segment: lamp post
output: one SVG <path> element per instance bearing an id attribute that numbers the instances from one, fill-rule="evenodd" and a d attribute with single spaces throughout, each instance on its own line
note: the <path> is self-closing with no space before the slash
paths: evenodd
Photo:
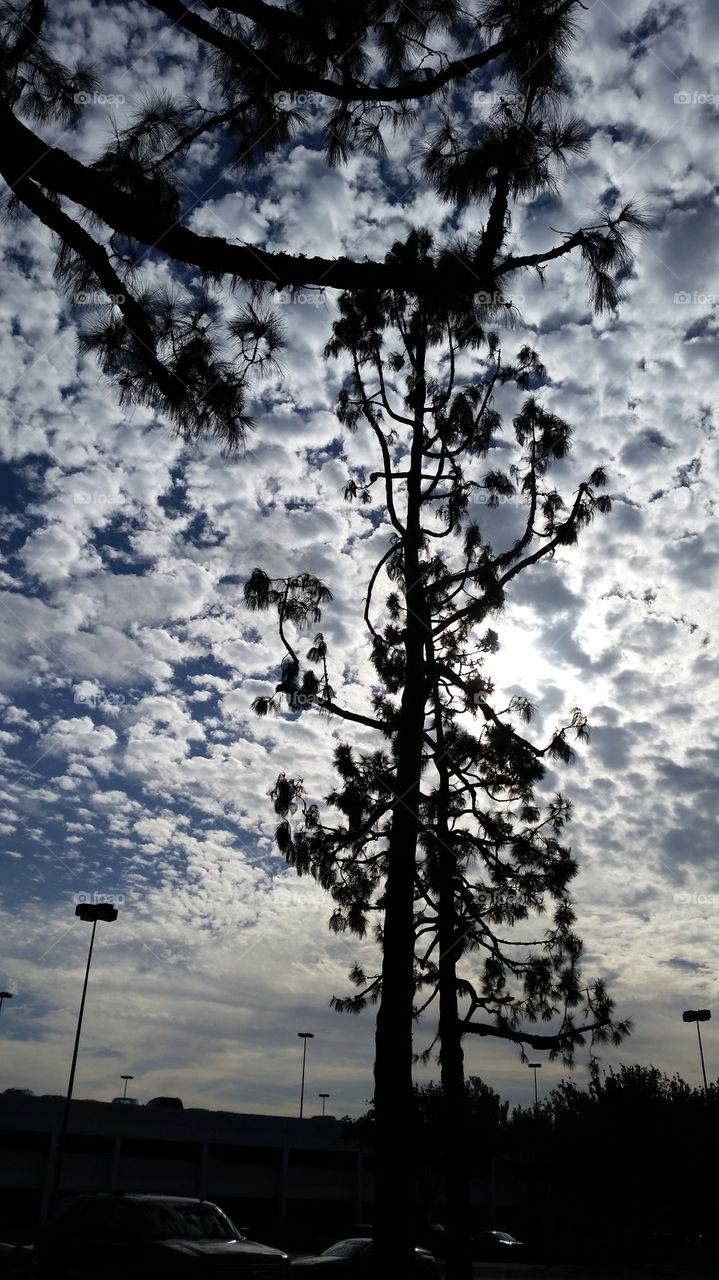
<path id="1" fill-rule="evenodd" d="M 529 1068 L 533 1070 L 534 1074 L 534 1083 L 535 1105 L 535 1112 L 538 1110 L 538 1105 L 537 1071 L 542 1068 L 542 1063 L 530 1063 L 527 1064 Z"/>
<path id="2" fill-rule="evenodd" d="M 302 1067 L 301 1090 L 299 1118 L 303 1119 L 304 1086 L 305 1082 L 306 1050 L 308 1039 L 314 1038 L 314 1034 L 306 1032 L 297 1032 L 298 1038 L 303 1039 L 303 1052 Z"/>
<path id="3" fill-rule="evenodd" d="M 319 1093 L 318 1095 L 322 1100 L 322 1117 L 325 1118 L 325 1107 L 326 1101 L 331 1095 L 328 1093 Z"/>
<path id="4" fill-rule="evenodd" d="M 688 1010 L 683 1012 L 682 1018 L 685 1023 L 696 1023 L 704 1088 L 706 1094 L 708 1090 L 702 1042 L 700 1030 L 700 1023 L 705 1022 L 710 1020 L 711 1014 L 710 1010 L 703 1009 L 701 1010 Z"/>
<path id="5" fill-rule="evenodd" d="M 123 1103 L 126 1099 L 127 1095 L 127 1091 L 128 1081 L 134 1080 L 134 1076 L 129 1074 L 124 1074 L 119 1077 L 124 1081 Z"/>
<path id="6" fill-rule="evenodd" d="M 0 1012 L 1 1014 L 3 1001 L 6 999 L 13 999 L 13 994 L 7 991 L 0 991 Z"/>
<path id="7" fill-rule="evenodd" d="M 51 1195 L 52 1201 L 56 1198 L 60 1185 L 64 1154 L 65 1142 L 67 1133 L 84 1009 L 95 936 L 97 920 L 112 922 L 117 919 L 118 911 L 108 903 L 83 903 L 76 906 L 75 914 L 84 921 L 92 923 L 92 927 L 87 962 L 79 1011 L 69 1079 L 63 1115 L 62 1125 L 58 1141 L 54 1181 Z"/>

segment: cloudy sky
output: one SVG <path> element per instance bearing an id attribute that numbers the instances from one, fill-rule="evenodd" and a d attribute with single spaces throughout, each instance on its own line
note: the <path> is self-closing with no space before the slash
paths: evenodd
<path id="1" fill-rule="evenodd" d="M 333 682 L 348 707 L 365 709 L 368 662 L 355 599 L 386 536 L 366 513 L 341 502 L 349 468 L 370 462 L 373 450 L 361 429 L 349 438 L 332 413 L 341 373 L 321 356 L 335 310 L 332 293 L 283 300 L 288 339 L 281 376 L 262 384 L 247 449 L 228 459 L 213 442 L 186 447 L 147 410 L 121 411 L 93 362 L 77 355 L 78 310 L 53 285 L 54 248 L 44 229 L 24 221 L 2 225 L 3 285 L 0 312 L 2 535 L 0 681 L 2 912 L 0 983 L 16 995 L 3 1009 L 1 1084 L 61 1093 L 66 1082 L 89 930 L 73 916 L 78 895 L 116 895 L 118 923 L 99 927 L 76 1094 L 110 1099 L 130 1071 L 138 1098 L 179 1093 L 188 1104 L 293 1114 L 297 1104 L 301 1030 L 311 1030 L 307 1096 L 329 1091 L 336 1114 L 361 1111 L 372 1090 L 373 1015 L 350 1020 L 327 1008 L 363 947 L 327 933 L 328 901 L 275 854 L 269 789 L 280 770 L 303 776 L 314 796 L 329 791 L 336 726 L 310 711 L 258 722 L 249 703 L 277 682 L 272 622 L 246 614 L 241 585 L 256 563 L 275 575 L 306 569 L 324 578 L 335 597 L 322 622 L 333 653 Z M 577 704 L 589 717 L 593 735 L 572 769 L 553 778 L 576 804 L 570 842 L 582 868 L 575 886 L 588 975 L 604 975 L 636 1032 L 605 1064 L 638 1060 L 699 1081 L 695 1036 L 681 1021 L 682 1008 L 715 1005 L 719 892 L 716 596 L 719 527 L 716 398 L 719 283 L 716 162 L 719 113 L 719 11 L 713 1 L 595 3 L 588 3 L 571 61 L 574 105 L 592 127 L 592 148 L 570 171 L 561 199 L 543 199 L 517 216 L 514 233 L 531 250 L 633 195 L 653 214 L 619 314 L 593 320 L 580 265 L 566 261 L 551 267 L 544 290 L 530 277 L 513 282 L 521 320 L 507 343 L 533 342 L 550 372 L 544 403 L 576 426 L 576 446 L 567 478 L 606 462 L 615 508 L 562 557 L 518 583 L 499 629 L 502 647 L 489 669 L 501 687 L 526 693 L 539 704 L 538 738 Z M 188 222 L 195 230 L 276 249 L 377 258 L 413 225 L 429 226 L 439 241 L 480 225 L 482 209 L 451 212 L 419 178 L 419 134 L 398 136 L 386 161 L 360 159 L 328 172 L 313 127 L 250 178 L 229 174 L 209 144 L 200 168 L 183 171 Z M 67 0 L 53 6 L 55 47 L 66 62 L 86 50 L 104 91 L 63 146 L 90 160 L 151 84 L 207 101 L 210 79 L 194 45 L 144 5 Z M 528 1073 L 513 1050 L 479 1042 L 467 1046 L 467 1067 L 516 1102 L 529 1098 Z M 719 1041 L 711 1023 L 704 1037 L 708 1071 L 719 1075 Z M 472 88 L 482 106 L 501 86 L 484 79 Z M 433 1037 L 430 1024 L 418 1027 L 418 1050 Z M 546 1063 L 545 1088 L 563 1073 Z"/>

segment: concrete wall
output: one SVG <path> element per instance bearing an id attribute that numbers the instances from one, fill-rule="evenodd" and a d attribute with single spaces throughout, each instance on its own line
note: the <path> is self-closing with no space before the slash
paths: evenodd
<path id="1" fill-rule="evenodd" d="M 333 1204 L 347 1222 L 362 1221 L 364 1205 L 372 1196 L 371 1174 L 363 1166 L 363 1157 L 344 1143 L 341 1123 L 329 1117 L 302 1119 L 196 1110 L 176 1111 L 79 1100 L 73 1102 L 62 1171 L 61 1191 L 128 1190 L 195 1196 L 242 1202 L 251 1218 L 254 1207 L 265 1220 L 270 1212 L 276 1226 L 283 1229 L 295 1203 Z M 0 1192 L 36 1192 L 46 1199 L 52 1184 L 57 1139 L 62 1121 L 63 1099 L 6 1097 L 0 1095 Z"/>
<path id="2" fill-rule="evenodd" d="M 202 1196 L 220 1203 L 240 1227 L 261 1228 L 265 1235 L 307 1226 L 307 1230 L 328 1235 L 371 1220 L 373 1193 L 373 1158 L 352 1150 L 343 1140 L 343 1125 L 331 1117 L 303 1119 L 199 1110 L 178 1111 L 73 1100 L 61 1182 L 62 1191 L 127 1191 Z M 15 1213 L 15 1204 L 33 1221 L 47 1207 L 54 1173 L 57 1139 L 62 1122 L 63 1098 L 0 1096 L 0 1220 Z M 473 1183 L 476 1226 L 518 1227 L 538 1194 L 521 1175 L 517 1178 L 507 1169 Z"/>

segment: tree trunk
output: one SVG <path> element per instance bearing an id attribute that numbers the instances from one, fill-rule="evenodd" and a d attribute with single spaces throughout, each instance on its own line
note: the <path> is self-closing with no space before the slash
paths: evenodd
<path id="1" fill-rule="evenodd" d="M 455 860 L 448 820 L 449 800 L 449 780 L 444 758 L 444 740 L 439 696 L 435 690 L 435 733 L 440 781 L 436 825 L 438 849 L 439 882 L 438 887 L 439 995 L 440 1009 L 439 1020 L 441 1077 L 444 1115 L 444 1173 L 449 1253 L 445 1274 L 447 1280 L 472 1280 L 469 1216 L 470 1212 L 470 1155 L 468 1147 L 468 1123 L 462 1040 L 459 1022 L 456 980 L 456 967 L 458 955 L 458 930 L 455 903 Z"/>
<path id="2" fill-rule="evenodd" d="M 470 1212 L 470 1165 L 467 1138 L 468 1131 L 463 1051 L 458 1016 L 455 967 L 451 950 L 455 934 L 454 929 L 444 930 L 441 923 L 439 930 L 440 946 L 444 954 L 440 961 L 440 1007 L 439 1028 L 441 1044 L 441 1078 L 445 1119 L 444 1171 L 449 1255 L 445 1275 L 447 1280 L 472 1280 L 469 1216 Z M 445 908 L 440 896 L 440 913 Z"/>
<path id="3" fill-rule="evenodd" d="M 415 1111 L 412 1075 L 412 1017 L 414 998 L 413 956 L 414 952 L 413 892 L 417 830 L 416 812 L 420 760 L 407 742 L 398 760 L 398 794 L 402 797 L 395 811 L 390 839 L 386 891 L 381 998 L 376 1024 L 375 1075 L 376 1152 L 374 1241 L 377 1258 L 384 1264 L 381 1274 L 390 1280 L 411 1275 L 411 1259 L 415 1241 L 416 1211 Z M 421 729 L 415 708 L 422 705 L 415 692 L 415 707 L 403 706 L 408 734 L 414 729 L 414 742 L 421 745 Z M 405 692 L 413 687 L 409 680 Z"/>
<path id="4" fill-rule="evenodd" d="M 396 798 L 389 841 L 383 941 L 382 989 L 376 1027 L 375 1078 L 376 1152 L 374 1242 L 379 1274 L 389 1280 L 411 1276 L 417 1227 L 416 1128 L 412 1073 L 412 1028 L 414 1004 L 414 896 L 426 689 L 424 659 L 426 601 L 420 574 L 421 534 L 420 522 L 424 397 L 424 350 L 416 352 L 416 408 L 407 492 L 406 531 L 403 542 L 406 607 L 405 646 L 406 668 L 396 746 Z"/>

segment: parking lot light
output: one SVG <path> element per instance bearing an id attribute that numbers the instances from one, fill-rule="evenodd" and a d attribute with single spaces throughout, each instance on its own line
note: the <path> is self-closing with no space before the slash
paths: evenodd
<path id="1" fill-rule="evenodd" d="M 711 1010 L 702 1009 L 700 1010 L 688 1010 L 683 1012 L 682 1018 L 685 1023 L 696 1023 L 704 1088 L 705 1095 L 708 1091 L 707 1081 L 700 1028 L 700 1023 L 711 1020 Z"/>
<path id="2" fill-rule="evenodd" d="M 81 920 L 92 923 L 92 927 L 85 974 L 79 1011 L 69 1079 L 65 1102 L 61 1129 L 58 1140 L 55 1171 L 51 1200 L 55 1199 L 60 1187 L 65 1145 L 69 1118 L 86 996 L 95 937 L 97 921 L 114 922 L 117 918 L 118 910 L 109 903 L 81 903 L 76 906 L 75 913 Z"/>
<path id="3" fill-rule="evenodd" d="M 535 1111 L 536 1112 L 538 1108 L 538 1099 L 537 1076 L 537 1071 L 542 1068 L 542 1063 L 528 1062 L 528 1067 L 533 1070 L 534 1074 Z"/>
<path id="4" fill-rule="evenodd" d="M 302 1066 L 301 1091 L 299 1117 L 301 1120 L 303 1117 L 304 1088 L 305 1080 L 306 1052 L 308 1039 L 314 1038 L 314 1034 L 307 1032 L 300 1032 L 296 1034 L 303 1040 L 303 1053 Z"/>

